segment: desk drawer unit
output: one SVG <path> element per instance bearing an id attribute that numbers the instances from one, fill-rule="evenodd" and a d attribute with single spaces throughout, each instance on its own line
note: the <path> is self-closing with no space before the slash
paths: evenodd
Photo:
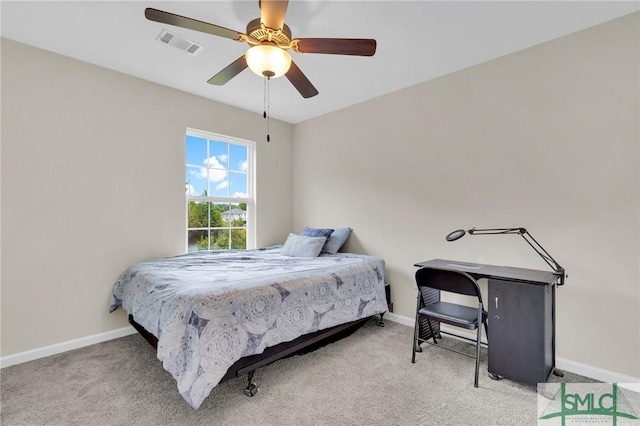
<path id="1" fill-rule="evenodd" d="M 488 308 L 489 372 L 508 379 L 534 386 L 546 382 L 554 367 L 553 354 L 553 285 L 540 285 L 495 279 L 490 279 L 488 286 Z"/>

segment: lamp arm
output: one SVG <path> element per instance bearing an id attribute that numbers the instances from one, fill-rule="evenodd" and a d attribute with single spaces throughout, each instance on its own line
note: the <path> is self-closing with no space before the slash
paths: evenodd
<path id="1" fill-rule="evenodd" d="M 527 242 L 545 261 L 555 272 L 560 277 L 560 281 L 557 285 L 564 285 L 564 280 L 566 276 L 564 267 L 561 266 L 531 235 L 525 228 L 524 231 L 521 235 Z"/>
<path id="2" fill-rule="evenodd" d="M 558 285 L 564 285 L 564 280 L 566 276 L 564 268 L 558 264 L 558 263 L 535 239 L 525 228 L 489 228 L 479 229 L 473 228 L 467 231 L 467 232 L 472 235 L 506 234 L 519 234 L 555 272 L 560 278 Z"/>
<path id="3" fill-rule="evenodd" d="M 479 235 L 502 234 L 518 234 L 522 235 L 527 230 L 524 228 L 489 228 L 477 229 L 475 227 L 467 231 L 471 235 Z"/>

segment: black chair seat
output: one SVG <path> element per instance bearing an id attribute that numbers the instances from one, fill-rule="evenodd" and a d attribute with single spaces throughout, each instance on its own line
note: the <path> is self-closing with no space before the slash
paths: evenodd
<path id="1" fill-rule="evenodd" d="M 477 329 L 478 309 L 466 306 L 441 301 L 439 302 L 432 303 L 419 310 L 420 315 L 426 315 L 435 320 L 466 329 Z"/>

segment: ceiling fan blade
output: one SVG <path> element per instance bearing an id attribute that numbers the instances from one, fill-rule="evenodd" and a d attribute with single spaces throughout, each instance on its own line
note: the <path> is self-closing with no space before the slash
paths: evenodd
<path id="1" fill-rule="evenodd" d="M 145 17 L 149 20 L 189 29 L 218 36 L 240 41 L 243 34 L 220 26 L 205 22 L 167 12 L 151 8 L 145 8 Z"/>
<path id="2" fill-rule="evenodd" d="M 354 39 L 332 38 L 303 38 L 297 40 L 297 47 L 295 50 L 300 53 L 311 53 L 334 54 L 343 55 L 372 56 L 375 54 L 377 44 L 375 39 Z"/>
<path id="3" fill-rule="evenodd" d="M 319 93 L 317 90 L 307 78 L 293 61 L 292 61 L 289 69 L 286 74 L 285 74 L 287 78 L 299 92 L 304 98 L 309 98 L 314 96 Z"/>
<path id="4" fill-rule="evenodd" d="M 243 55 L 229 65 L 207 81 L 209 84 L 218 85 L 223 85 L 225 84 L 234 77 L 247 68 L 247 63 L 244 55 Z"/>
<path id="5" fill-rule="evenodd" d="M 288 0 L 259 0 L 259 6 L 261 10 L 261 22 L 267 27 L 276 30 L 283 28 L 288 5 Z"/>

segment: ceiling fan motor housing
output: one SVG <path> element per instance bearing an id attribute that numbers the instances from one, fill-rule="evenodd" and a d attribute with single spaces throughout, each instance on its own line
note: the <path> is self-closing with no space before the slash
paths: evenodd
<path id="1" fill-rule="evenodd" d="M 258 44 L 271 43 L 279 47 L 286 48 L 290 46 L 292 34 L 290 29 L 285 23 L 282 29 L 272 29 L 263 25 L 260 18 L 256 18 L 248 23 L 246 30 L 246 33 L 249 38 L 256 40 Z"/>

